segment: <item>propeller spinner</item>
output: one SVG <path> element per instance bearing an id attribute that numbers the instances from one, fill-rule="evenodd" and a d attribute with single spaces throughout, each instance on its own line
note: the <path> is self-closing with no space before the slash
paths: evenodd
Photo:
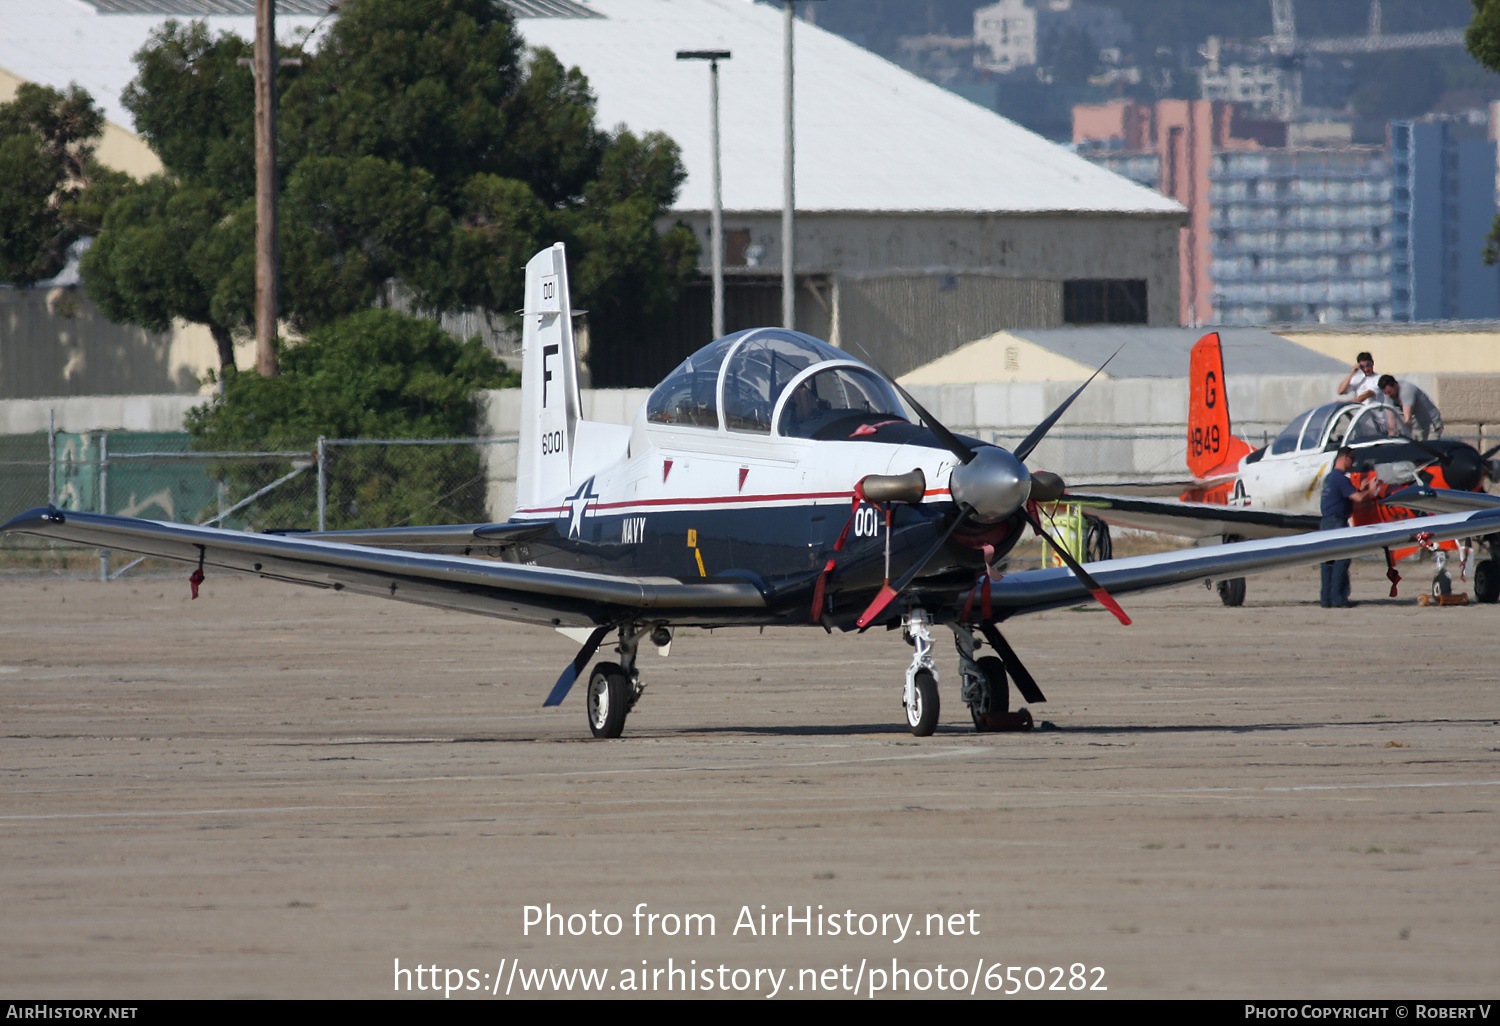
<path id="1" fill-rule="evenodd" d="M 1089 378 L 1032 431 L 1013 453 L 993 445 L 971 449 L 934 417 L 865 351 L 872 366 L 891 384 L 923 422 L 959 460 L 950 475 L 949 489 L 959 513 L 935 544 L 894 583 L 887 583 L 857 621 L 861 629 L 869 625 L 920 573 L 963 522 L 997 523 L 1019 512 L 1101 604 L 1105 605 L 1123 625 L 1131 620 L 1105 590 L 1062 545 L 1046 533 L 1027 501 L 1053 502 L 1060 498 L 1064 486 L 1058 475 L 1042 472 L 1032 476 L 1023 462 L 1088 385 L 1119 352 L 1118 348 Z"/>
<path id="2" fill-rule="evenodd" d="M 967 506 L 973 510 L 971 517 L 982 523 L 995 523 L 1010 516 L 1024 505 L 1032 493 L 1033 479 L 1026 467 L 1009 451 L 995 446 L 974 450 L 970 461 L 956 465 L 951 473 L 949 486 L 953 499 L 961 507 Z"/>

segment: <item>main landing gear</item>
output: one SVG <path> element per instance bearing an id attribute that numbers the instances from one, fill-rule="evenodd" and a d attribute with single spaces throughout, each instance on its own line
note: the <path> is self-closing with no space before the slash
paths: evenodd
<path id="1" fill-rule="evenodd" d="M 997 656 L 975 657 L 980 643 L 968 628 L 949 622 L 959 656 L 960 698 L 968 706 L 975 730 L 981 732 L 1030 730 L 1034 722 L 1028 710 L 1009 711 L 1009 685 L 1005 659 Z M 924 610 L 915 607 L 903 618 L 903 635 L 915 650 L 907 671 L 902 701 L 912 733 L 920 738 L 934 733 L 939 717 L 938 671 L 932 656 L 931 622 Z M 1027 689 L 1035 700 L 1044 700 L 1026 674 Z"/>
<path id="2" fill-rule="evenodd" d="M 639 679 L 636 661 L 639 641 L 649 633 L 652 641 L 662 647 L 670 645 L 671 635 L 665 626 L 621 626 L 616 650 L 621 662 L 600 662 L 595 665 L 589 677 L 586 695 L 586 712 L 591 733 L 595 738 L 613 739 L 621 736 L 627 715 L 636 706 L 646 686 Z M 665 640 L 657 640 L 660 634 Z"/>

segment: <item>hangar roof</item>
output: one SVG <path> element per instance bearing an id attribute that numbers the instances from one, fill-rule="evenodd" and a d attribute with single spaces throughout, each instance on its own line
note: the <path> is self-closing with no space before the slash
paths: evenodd
<path id="1" fill-rule="evenodd" d="M 1128 181 L 823 29 L 799 20 L 796 27 L 797 208 L 802 211 L 1182 214 L 1178 203 Z M 519 30 L 530 45 L 548 47 L 587 75 L 598 100 L 599 124 L 665 132 L 680 144 L 689 174 L 676 205 L 679 210 L 707 210 L 711 204 L 708 70 L 702 61 L 677 61 L 677 50 L 729 49 L 733 58 L 720 63 L 723 203 L 731 212 L 779 211 L 782 205 L 782 128 L 783 22 L 779 8 L 742 0 L 505 0 L 518 14 Z M 165 17 L 249 9 L 249 0 L 0 0 L 0 67 L 25 79 L 62 88 L 74 80 L 89 90 L 111 120 L 125 127 L 133 123 L 118 98 L 136 71 L 131 58 Z M 323 7 L 313 0 L 280 0 L 277 37 L 290 40 L 298 29 L 314 29 L 320 18 L 303 12 Z M 253 37 L 253 16 L 211 13 L 209 28 Z"/>
<path id="2" fill-rule="evenodd" d="M 799 20 L 795 27 L 796 206 L 799 211 L 997 212 L 1002 213 L 1087 212 L 1171 215 L 1184 212 L 1176 202 L 1093 165 L 1065 149 L 830 32 Z M 709 73 L 704 61 L 676 61 L 678 50 L 728 49 L 733 57 L 720 63 L 722 195 L 726 211 L 779 211 L 783 204 L 783 15 L 778 7 L 741 0 L 589 0 L 588 6 L 604 18 L 521 17 L 518 27 L 530 45 L 550 47 L 565 63 L 582 68 L 598 97 L 599 123 L 667 132 L 682 148 L 689 175 L 676 205 L 679 210 L 707 210 L 711 207 Z"/>
<path id="3" fill-rule="evenodd" d="M 1098 326 L 1047 329 L 1010 329 L 968 344 L 900 378 L 905 385 L 947 384 L 992 381 L 1083 380 L 1119 349 L 1101 378 L 1186 378 L 1191 347 L 1210 330 L 1220 333 L 1226 375 L 1331 375 L 1336 383 L 1349 365 L 1256 327 L 1189 328 L 1130 326 Z"/>
<path id="4" fill-rule="evenodd" d="M 136 72 L 132 56 L 145 45 L 151 32 L 173 16 L 178 20 L 204 19 L 211 32 L 229 31 L 248 39 L 254 39 L 253 1 L 247 0 L 0 0 L 0 68 L 25 80 L 61 89 L 75 82 L 87 90 L 110 121 L 133 130 L 133 119 L 119 99 Z M 281 13 L 308 9 L 312 0 L 278 0 L 277 39 L 291 43 L 298 29 L 312 30 L 321 19 L 317 16 Z M 248 13 L 227 15 L 208 12 L 242 9 Z M 326 3 L 316 4 L 326 12 Z"/>

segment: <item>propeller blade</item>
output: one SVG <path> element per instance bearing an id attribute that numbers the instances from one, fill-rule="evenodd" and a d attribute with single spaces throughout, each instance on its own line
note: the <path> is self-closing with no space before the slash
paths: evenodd
<path id="1" fill-rule="evenodd" d="M 1445 453 L 1423 441 L 1415 439 L 1407 439 L 1412 443 L 1423 449 L 1432 455 L 1435 461 L 1442 465 L 1446 466 L 1452 460 L 1452 453 Z"/>
<path id="2" fill-rule="evenodd" d="M 1097 600 L 1115 615 L 1122 625 L 1131 625 L 1131 619 L 1108 593 L 1074 558 L 1070 552 L 1051 537 L 1043 528 L 1039 520 L 1029 508 L 1024 508 L 1024 515 L 1034 529 L 1055 551 L 1073 573 L 1085 586 Z"/>
<path id="3" fill-rule="evenodd" d="M 607 625 L 598 628 L 592 633 L 573 660 L 564 670 L 544 702 L 544 707 L 559 706 L 570 690 L 579 675 L 597 650 L 603 639 L 612 628 Z"/>
<path id="4" fill-rule="evenodd" d="M 885 609 L 887 605 L 907 587 L 947 542 L 956 529 L 973 512 L 973 508 L 965 504 L 953 522 L 930 549 L 918 560 L 912 564 L 894 584 L 887 583 L 857 621 L 857 627 L 864 628 Z"/>
<path id="5" fill-rule="evenodd" d="M 1119 352 L 1124 346 L 1123 342 L 1120 347 L 1096 369 L 1093 375 L 1085 382 L 1030 433 L 1014 451 L 1016 458 L 1023 461 L 1043 439 L 1050 429 L 1078 397 Z"/>
<path id="6" fill-rule="evenodd" d="M 1041 690 L 1009 644 L 1003 637 L 993 623 L 980 624 L 980 630 L 986 640 L 997 653 L 1018 690 L 1028 702 L 1041 703 L 1047 701 Z"/>
<path id="7" fill-rule="evenodd" d="M 870 364 L 898 393 L 901 397 L 918 415 L 923 422 L 960 461 L 966 464 L 974 458 L 974 452 L 961 441 L 908 393 L 868 352 L 862 345 L 856 342 L 857 346 Z"/>

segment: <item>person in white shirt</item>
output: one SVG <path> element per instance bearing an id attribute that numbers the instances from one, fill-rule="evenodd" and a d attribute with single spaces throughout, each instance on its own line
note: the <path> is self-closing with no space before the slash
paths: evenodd
<path id="1" fill-rule="evenodd" d="M 1372 355 L 1368 352 L 1360 352 L 1357 357 L 1356 363 L 1339 387 L 1338 392 L 1339 396 L 1347 396 L 1349 402 L 1365 402 L 1373 398 L 1378 400 L 1381 394 L 1378 385 L 1379 376 L 1374 371 Z"/>

